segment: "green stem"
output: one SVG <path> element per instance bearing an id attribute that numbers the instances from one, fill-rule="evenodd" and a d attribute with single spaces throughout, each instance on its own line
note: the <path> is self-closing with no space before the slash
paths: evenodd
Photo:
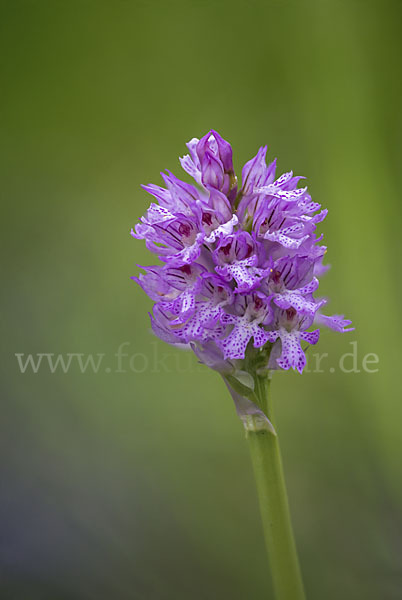
<path id="1" fill-rule="evenodd" d="M 247 437 L 249 444 L 256 482 L 266 544 L 272 577 L 276 600 L 301 600 L 305 598 L 302 579 L 293 534 L 279 446 L 278 437 L 266 430 L 251 426 L 247 430 Z M 268 395 L 269 379 L 257 377 L 256 392 L 261 408 L 272 423 L 273 419 L 271 402 Z"/>

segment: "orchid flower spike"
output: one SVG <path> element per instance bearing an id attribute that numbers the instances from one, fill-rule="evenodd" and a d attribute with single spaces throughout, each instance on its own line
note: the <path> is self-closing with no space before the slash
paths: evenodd
<path id="1" fill-rule="evenodd" d="M 327 211 L 311 199 L 306 187 L 297 187 L 301 178 L 288 172 L 276 177 L 276 161 L 266 164 L 267 147 L 263 147 L 243 166 L 241 186 L 234 172 L 231 146 L 213 129 L 199 140 L 195 137 L 187 145 L 189 154 L 180 159 L 183 169 L 195 180 L 195 184 L 186 183 L 169 172 L 162 174 L 165 186 L 149 185 L 143 186 L 155 199 L 132 233 L 134 238 L 145 240 L 148 249 L 160 259 L 160 264 L 142 268 L 145 272 L 134 278 L 155 303 L 151 320 L 154 333 L 168 343 L 187 347 L 195 352 L 200 361 L 226 375 L 234 374 L 237 379 L 257 366 L 260 374 L 263 370 L 294 369 L 301 373 L 307 363 L 302 344 L 317 344 L 321 325 L 342 332 L 351 331 L 350 321 L 339 315 L 325 316 L 321 310 L 327 300 L 314 297 L 320 282 L 318 278 L 326 269 L 322 264 L 325 248 L 316 232 L 317 225 L 326 217 Z"/>

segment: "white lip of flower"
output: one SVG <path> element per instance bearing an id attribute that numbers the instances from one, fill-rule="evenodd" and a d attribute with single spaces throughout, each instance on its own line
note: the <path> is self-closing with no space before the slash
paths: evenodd
<path id="1" fill-rule="evenodd" d="M 238 224 L 238 217 L 234 214 L 231 219 L 225 223 L 219 226 L 214 230 L 210 234 L 210 235 L 204 239 L 208 243 L 214 243 L 218 237 L 222 234 L 229 235 L 233 232 L 233 228 Z"/>
<path id="2" fill-rule="evenodd" d="M 303 188 L 297 188 L 293 190 L 286 191 L 274 184 L 270 184 L 262 187 L 257 187 L 253 190 L 255 194 L 263 194 L 276 197 L 283 198 L 289 201 L 296 200 L 304 195 L 307 191 L 307 187 Z"/>

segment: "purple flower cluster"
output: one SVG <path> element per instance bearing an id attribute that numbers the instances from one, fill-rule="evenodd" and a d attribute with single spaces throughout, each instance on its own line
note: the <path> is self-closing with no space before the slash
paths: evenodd
<path id="1" fill-rule="evenodd" d="M 187 144 L 189 154 L 180 159 L 182 167 L 195 181 L 197 185 L 186 183 L 169 172 L 161 174 L 166 187 L 152 185 L 142 186 L 156 199 L 132 232 L 134 238 L 145 239 L 147 248 L 157 255 L 164 264 L 142 268 L 146 272 L 134 278 L 155 303 L 151 320 L 154 333 L 167 342 L 191 347 L 202 361 L 214 368 L 223 371 L 236 361 L 247 359 L 248 353 L 261 355 L 268 369 L 296 369 L 301 373 L 307 361 L 300 343 L 317 344 L 320 329 L 308 330 L 315 325 L 325 325 L 339 332 L 348 331 L 351 322 L 338 315 L 325 317 L 320 311 L 327 300 L 314 298 L 319 282 L 317 277 L 325 271 L 322 261 L 326 248 L 319 244 L 323 236 L 317 237 L 316 226 L 325 218 L 327 211 L 311 200 L 306 187 L 297 187 L 301 178 L 289 171 L 276 179 L 276 161 L 266 165 L 267 147 L 263 147 L 242 168 L 242 186 L 238 184 L 233 166 L 231 145 L 212 129 L 200 140 L 194 138 Z"/>

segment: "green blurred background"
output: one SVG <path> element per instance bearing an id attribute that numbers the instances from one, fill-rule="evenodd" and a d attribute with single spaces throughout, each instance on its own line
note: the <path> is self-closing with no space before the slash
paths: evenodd
<path id="1" fill-rule="evenodd" d="M 294 524 L 309 599 L 398 599 L 402 597 L 402 411 L 400 377 L 400 227 L 401 54 L 400 1 L 204 1 L 4 0 L 0 1 L 2 258 L 1 463 L 0 597 L 12 600 L 178 600 L 271 598 L 270 585 L 247 446 L 232 403 L 217 375 L 199 366 L 191 356 L 155 340 L 149 330 L 150 301 L 129 278 L 151 260 L 143 244 L 130 238 L 129 231 L 150 202 L 140 183 L 160 182 L 159 171 L 166 168 L 180 174 L 178 156 L 185 154 L 185 142 L 214 127 L 233 144 L 237 169 L 267 142 L 271 159 L 278 155 L 280 172 L 290 170 L 306 175 L 314 199 L 330 209 L 322 228 L 332 269 L 322 283 L 322 290 L 331 297 L 330 312 L 345 312 L 357 328 L 351 335 L 323 334 L 318 350 L 329 354 L 320 373 L 276 375 L 273 388 Z M 51 373 L 45 363 L 37 373 L 20 372 L 15 353 L 105 353 L 99 373 L 81 373 L 77 365 Z M 342 354 L 350 351 L 355 340 L 360 372 L 344 373 L 337 366 Z M 378 373 L 365 373 L 361 363 L 367 352 L 379 355 Z M 116 372 L 116 350 L 125 341 L 122 372 Z"/>

